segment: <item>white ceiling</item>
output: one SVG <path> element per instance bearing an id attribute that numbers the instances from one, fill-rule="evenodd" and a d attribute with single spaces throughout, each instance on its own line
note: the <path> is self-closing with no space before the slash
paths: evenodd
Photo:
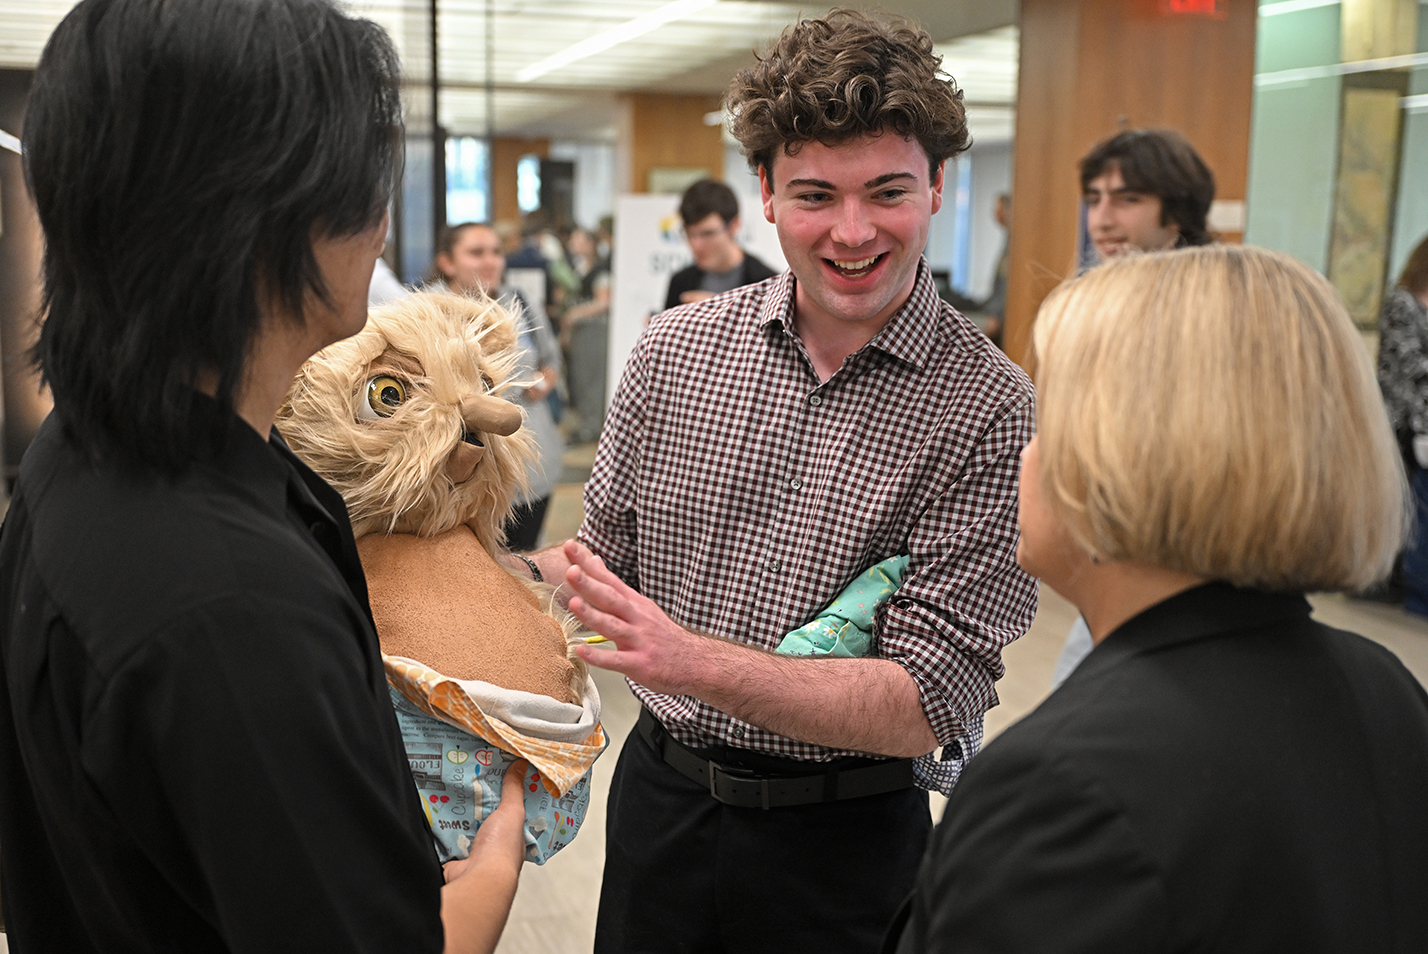
<path id="1" fill-rule="evenodd" d="M 493 0 L 488 22 L 488 0 L 439 0 L 440 120 L 452 134 L 484 135 L 487 130 L 487 27 L 491 24 L 495 130 L 500 134 L 611 141 L 617 133 L 617 93 L 634 90 L 720 94 L 735 71 L 754 62 L 753 54 L 797 18 L 824 14 L 831 6 L 748 0 L 517 0 Z M 945 68 L 965 91 L 973 137 L 983 143 L 1010 139 L 1017 67 L 1016 0 L 892 0 L 869 6 L 906 16 L 924 26 L 938 42 Z M 46 39 L 75 0 L 0 0 L 0 67 L 33 67 Z M 412 72 L 424 75 L 429 57 L 428 0 L 353 0 L 348 5 L 355 14 L 370 17 L 387 29 Z M 682 14 L 657 28 L 524 82 L 520 72 L 579 43 L 651 17 L 666 18 Z"/>

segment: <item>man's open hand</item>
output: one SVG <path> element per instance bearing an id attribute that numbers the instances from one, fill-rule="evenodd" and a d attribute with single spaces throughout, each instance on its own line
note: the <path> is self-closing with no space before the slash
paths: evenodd
<path id="1" fill-rule="evenodd" d="M 565 579 L 573 592 L 568 609 L 588 627 L 613 642 L 615 650 L 579 646 L 576 651 L 588 664 L 616 671 L 655 691 L 675 694 L 687 692 L 694 667 L 714 641 L 678 626 L 652 601 L 628 586 L 607 568 L 601 559 L 573 539 L 564 545 L 564 552 L 571 564 Z"/>

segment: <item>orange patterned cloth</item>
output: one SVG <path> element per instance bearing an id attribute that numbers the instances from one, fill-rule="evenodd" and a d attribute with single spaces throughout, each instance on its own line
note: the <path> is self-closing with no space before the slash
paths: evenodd
<path id="1" fill-rule="evenodd" d="M 539 773 L 546 788 L 555 796 L 562 796 L 588 772 L 608 742 L 599 722 L 585 740 L 576 743 L 547 740 L 524 734 L 506 723 L 483 712 L 458 681 L 431 670 L 412 660 L 384 655 L 383 660 L 389 683 L 414 705 L 430 716 L 469 732 L 491 744 L 528 760 Z"/>

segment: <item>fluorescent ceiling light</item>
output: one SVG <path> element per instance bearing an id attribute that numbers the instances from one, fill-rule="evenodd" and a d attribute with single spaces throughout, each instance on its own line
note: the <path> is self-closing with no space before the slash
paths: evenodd
<path id="1" fill-rule="evenodd" d="M 1421 95 L 1408 96 L 1402 97 L 1400 101 L 1402 108 L 1410 112 L 1417 113 L 1428 112 L 1428 94 L 1419 94 Z"/>
<path id="2" fill-rule="evenodd" d="M 22 148 L 20 139 L 7 132 L 0 130 L 0 147 L 10 150 L 18 154 L 22 154 Z"/>
<path id="3" fill-rule="evenodd" d="M 1260 7 L 1258 12 L 1261 17 L 1265 17 L 1291 13 L 1325 6 L 1338 5 L 1341 0 L 1282 0 L 1282 2 L 1269 3 Z"/>
<path id="4" fill-rule="evenodd" d="M 714 5 L 720 0 L 677 0 L 575 44 L 518 71 L 515 78 L 520 82 L 527 82 L 568 65 L 650 32 L 668 23 L 691 15 Z"/>

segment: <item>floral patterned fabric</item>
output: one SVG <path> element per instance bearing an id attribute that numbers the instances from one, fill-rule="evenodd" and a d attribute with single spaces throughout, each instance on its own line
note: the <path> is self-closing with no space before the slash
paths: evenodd
<path id="1" fill-rule="evenodd" d="M 1390 421 L 1396 433 L 1428 434 L 1428 308 L 1406 289 L 1400 286 L 1394 288 L 1384 302 L 1379 319 L 1380 340 L 1378 366 L 1378 377 Z"/>

